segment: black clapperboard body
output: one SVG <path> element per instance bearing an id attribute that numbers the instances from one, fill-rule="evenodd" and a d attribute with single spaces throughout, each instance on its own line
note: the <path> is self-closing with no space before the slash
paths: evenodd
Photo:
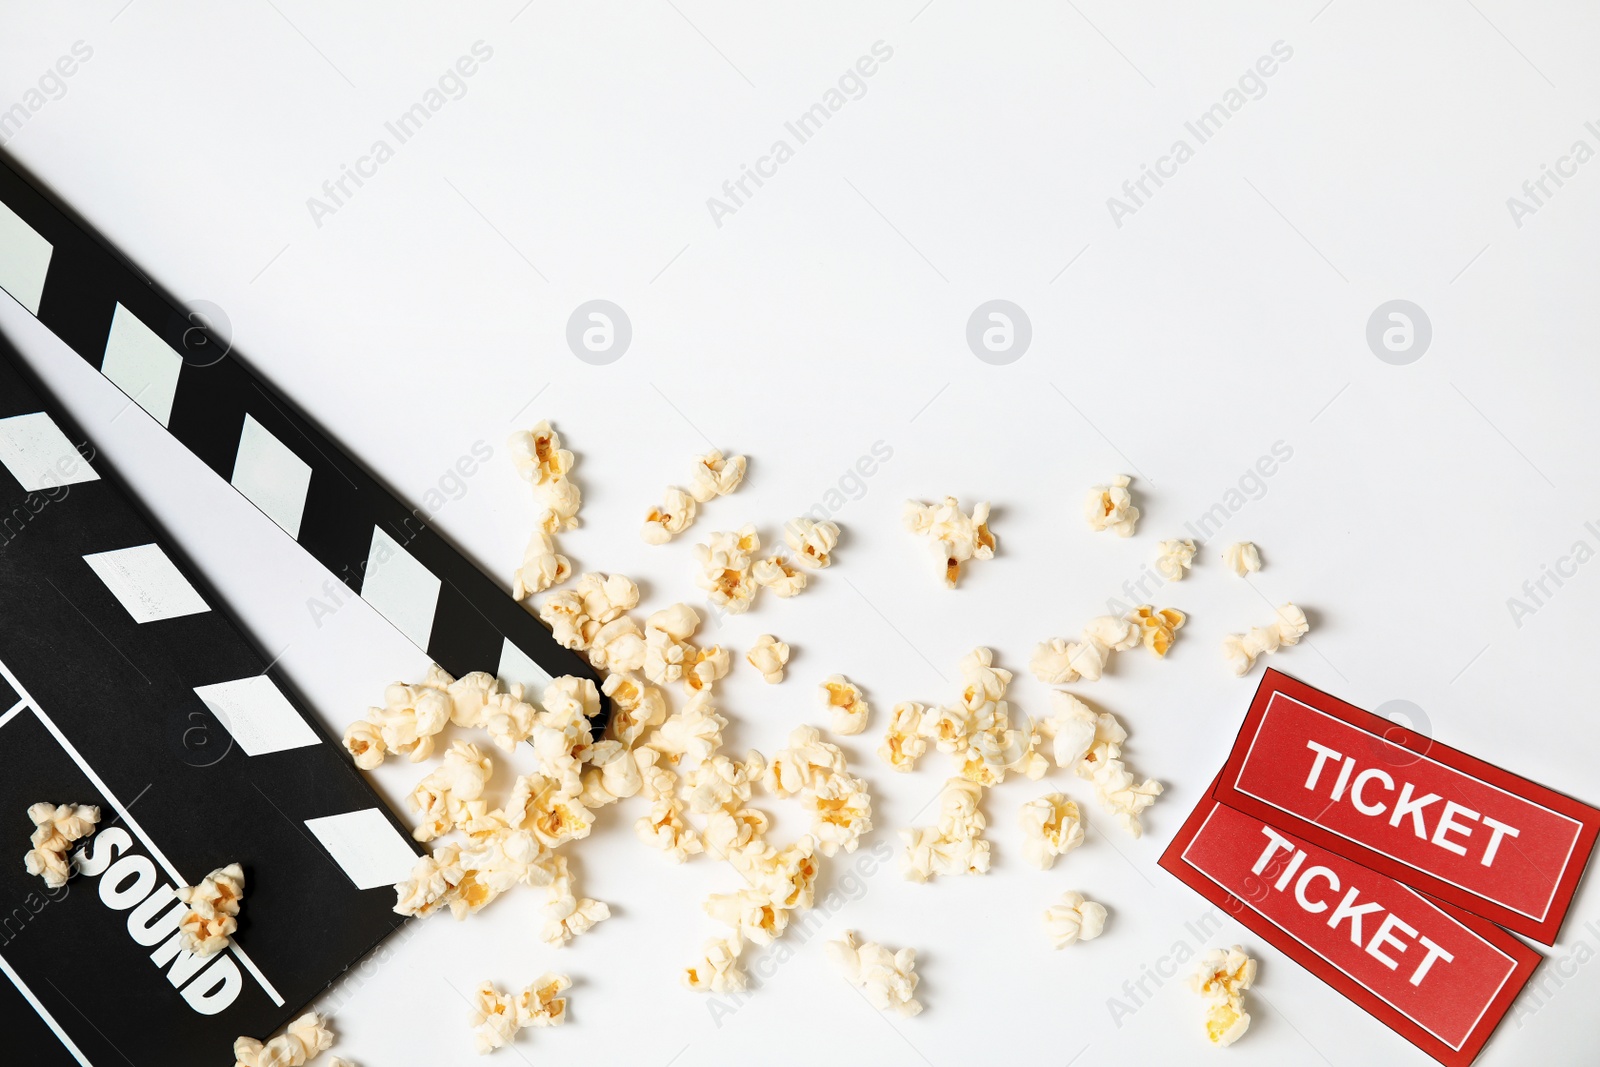
<path id="1" fill-rule="evenodd" d="M 407 831 L 236 622 L 226 604 L 164 534 L 8 343 L 0 339 L 0 846 L 0 943 L 0 1034 L 30 1064 L 206 1066 L 226 1062 L 236 1036 L 268 1037 L 406 920 L 393 912 L 393 883 L 407 875 L 418 852 Z M 10 167 L 0 163 L 0 286 L 435 661 L 454 674 L 486 669 L 535 687 L 561 673 L 596 678 L 591 669 L 365 470 L 79 222 Z M 245 867 L 246 895 L 238 932 L 225 951 L 201 960 L 180 949 L 172 890 L 235 860 Z M 99 804 L 100 828 L 75 854 L 78 872 L 65 889 L 52 891 L 24 870 L 29 805 L 39 801 Z"/>

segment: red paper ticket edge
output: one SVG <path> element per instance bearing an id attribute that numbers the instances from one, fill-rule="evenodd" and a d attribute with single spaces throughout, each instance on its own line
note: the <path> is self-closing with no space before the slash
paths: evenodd
<path id="1" fill-rule="evenodd" d="M 1259 685 L 1215 789 L 1217 800 L 1328 850 L 1548 946 L 1553 946 L 1600 832 L 1600 810 L 1410 730 L 1270 668 Z M 1544 920 L 1536 919 L 1269 804 L 1235 788 L 1247 754 L 1273 696 L 1280 693 L 1334 717 L 1355 728 L 1565 816 L 1581 824 Z"/>
<path id="2" fill-rule="evenodd" d="M 1315 975 L 1323 982 L 1446 1067 L 1466 1067 L 1474 1061 L 1543 958 L 1537 952 L 1491 922 L 1442 900 L 1429 901 L 1514 960 L 1514 969 L 1458 1049 L 1453 1048 L 1312 950 L 1295 936 L 1253 908 L 1182 857 L 1215 807 L 1231 807 L 1219 799 L 1220 774 L 1194 809 L 1158 861 L 1160 866 Z M 1289 836 L 1295 836 L 1280 826 L 1273 827 Z"/>

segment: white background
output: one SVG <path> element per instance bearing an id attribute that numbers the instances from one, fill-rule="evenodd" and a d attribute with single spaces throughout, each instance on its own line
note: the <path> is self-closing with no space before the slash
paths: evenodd
<path id="1" fill-rule="evenodd" d="M 1078 690 L 1124 719 L 1131 767 L 1168 784 L 1137 842 L 1096 813 L 1088 844 L 1043 875 L 1021 863 L 1016 810 L 1045 786 L 1011 780 L 988 798 L 993 874 L 917 887 L 881 869 L 824 926 L 919 950 L 921 1017 L 880 1017 L 831 970 L 815 935 L 732 1015 L 676 983 L 714 927 L 698 903 L 736 878 L 710 861 L 674 868 L 632 836 L 638 801 L 607 812 L 576 852 L 584 892 L 611 903 L 613 918 L 562 951 L 537 940 L 541 892 L 513 893 L 462 925 L 435 917 L 334 1000 L 341 1053 L 366 1066 L 475 1063 L 463 995 L 484 978 L 516 988 L 549 968 L 572 974 L 571 1026 L 528 1033 L 499 1060 L 608 1064 L 1077 1062 L 1202 1062 L 1201 1001 L 1172 979 L 1117 1022 L 1107 1000 L 1173 952 L 1210 909 L 1155 861 L 1221 763 L 1257 681 L 1229 676 L 1217 643 L 1292 598 L 1312 616 L 1311 639 L 1271 663 L 1367 708 L 1411 700 L 1438 739 L 1590 801 L 1597 799 L 1592 678 L 1596 573 L 1583 568 L 1518 627 L 1506 604 L 1600 520 L 1591 464 L 1599 162 L 1582 169 L 1519 229 L 1505 202 L 1597 120 L 1596 11 L 1579 3 L 1468 2 L 1163 5 L 878 2 L 777 7 L 715 2 L 414 4 L 120 0 L 34 6 L 6 0 L 0 18 L 0 107 L 10 106 L 80 39 L 94 56 L 5 146 L 170 291 L 224 308 L 239 351 L 413 503 L 481 438 L 497 451 L 436 522 L 508 586 L 534 507 L 502 444 L 508 430 L 550 416 L 578 455 L 585 527 L 561 540 L 576 566 L 634 576 L 652 609 L 689 598 L 696 537 L 752 521 L 767 535 L 823 498 L 877 441 L 894 453 L 841 509 L 838 561 L 794 601 L 767 597 L 713 634 L 739 652 L 766 631 L 795 646 L 787 682 L 770 688 L 741 664 L 721 691 L 733 748 L 773 750 L 796 723 L 818 721 L 814 683 L 842 671 L 868 689 L 875 720 L 846 750 L 874 788 L 875 845 L 916 820 L 946 772 L 943 756 L 896 776 L 873 753 L 892 702 L 950 698 L 961 653 L 983 643 L 1016 672 L 1014 708 L 1041 713 L 1047 689 L 1025 672 L 1034 642 L 1074 631 L 1281 440 L 1294 455 L 1224 527 L 1188 580 L 1156 596 L 1191 617 L 1166 662 L 1127 652 L 1104 681 Z M 421 658 L 359 600 L 315 626 L 309 607 L 328 575 L 8 300 L 0 320 L 336 733 Z M 1210 943 L 1245 943 L 1262 961 L 1250 1035 L 1224 1055 L 1234 1064 L 1431 1062 L 1247 931 L 1225 921 Z M 1593 1055 L 1600 908 L 1589 880 L 1548 963 L 1481 1061 L 1569 1063 Z M 898 518 L 904 498 L 992 499 L 1001 552 L 947 592 Z M 1294 55 L 1190 162 L 1119 228 L 1105 203 L 1280 40 Z M 881 39 L 894 57 L 763 187 L 718 228 L 705 204 Z M 494 56 L 355 196 L 317 226 L 306 206 L 480 39 Z M 752 457 L 745 488 L 704 508 L 692 535 L 655 549 L 638 539 L 640 516 L 709 441 Z M 572 309 L 598 296 L 627 309 L 635 340 L 609 367 L 580 362 L 563 339 Z M 973 308 L 998 297 L 1027 309 L 1033 347 L 1007 367 L 980 363 L 963 336 Z M 1435 335 L 1423 359 L 1392 367 L 1367 348 L 1367 316 L 1396 297 L 1422 305 Z M 1079 514 L 1084 488 L 1126 470 L 1146 515 L 1131 541 L 1089 532 Z M 1044 941 L 1040 913 L 1069 887 L 1109 906 L 1105 936 L 1057 953 Z M 1232 539 L 1255 539 L 1268 563 L 1248 585 L 1222 570 L 1218 553 Z M 373 776 L 397 804 L 421 771 L 389 764 Z M 792 804 L 766 799 L 784 839 L 804 829 Z M 840 890 L 847 859 L 827 863 L 820 891 Z M 1055 781 L 1093 811 L 1081 782 Z"/>

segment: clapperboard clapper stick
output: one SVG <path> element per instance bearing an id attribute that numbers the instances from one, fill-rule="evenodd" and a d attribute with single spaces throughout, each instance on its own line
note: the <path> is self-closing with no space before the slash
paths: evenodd
<path id="1" fill-rule="evenodd" d="M 408 506 L 217 338 L 203 321 L 149 280 L 72 212 L 6 160 L 0 162 L 0 286 L 162 426 L 172 437 L 235 488 L 435 662 L 456 676 L 476 670 L 494 670 L 505 682 L 523 682 L 533 700 L 554 676 L 574 675 L 600 680 L 582 657 L 559 645 L 538 620 L 427 523 L 425 511 Z M 603 697 L 597 727 L 605 721 L 610 702 Z"/>
<path id="2" fill-rule="evenodd" d="M 418 852 L 408 833 L 239 626 L 213 588 L 153 523 L 59 404 L 38 385 L 9 343 L 0 338 L 0 836 L 0 972 L 0 1031 L 19 1064 L 198 1065 L 224 1062 L 235 1036 L 271 1034 L 398 926 L 392 884 L 407 874 Z M 247 886 L 239 929 L 230 948 L 204 959 L 182 950 L 173 891 L 234 860 L 242 863 Z M 77 872 L 64 889 L 51 890 L 24 869 L 29 805 L 38 802 L 99 804 L 101 825 L 77 853 Z"/>

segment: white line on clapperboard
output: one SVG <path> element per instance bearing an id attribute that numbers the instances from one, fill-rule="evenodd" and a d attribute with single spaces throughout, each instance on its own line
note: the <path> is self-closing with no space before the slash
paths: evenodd
<path id="1" fill-rule="evenodd" d="M 26 689 L 6 664 L 0 660 L 0 673 L 24 699 L 0 720 L 1 726 L 21 711 L 24 705 L 32 707 L 36 715 L 102 794 L 116 809 L 123 820 L 142 840 L 151 853 L 178 885 L 190 885 L 132 816 L 130 812 Z M 277 1006 L 284 1006 L 285 1000 L 241 947 L 230 937 L 229 947 L 245 968 L 256 980 Z M 13 974 L 13 980 L 30 1000 L 34 999 Z M 53 1020 L 46 1014 L 47 1021 L 60 1033 Z"/>

